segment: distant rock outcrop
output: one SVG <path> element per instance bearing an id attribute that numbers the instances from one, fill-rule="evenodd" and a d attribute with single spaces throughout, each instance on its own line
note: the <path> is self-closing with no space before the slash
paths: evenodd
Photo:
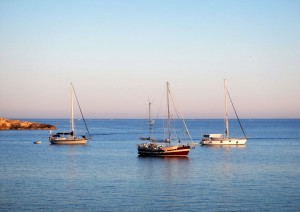
<path id="1" fill-rule="evenodd" d="M 4 118 L 0 118 L 0 130 L 55 130 L 56 128 L 55 126 L 48 124 L 44 124 L 40 123 L 32 122 L 17 120 L 11 120 Z"/>

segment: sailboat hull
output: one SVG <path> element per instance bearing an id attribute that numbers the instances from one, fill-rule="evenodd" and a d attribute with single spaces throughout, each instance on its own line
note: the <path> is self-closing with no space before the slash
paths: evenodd
<path id="1" fill-rule="evenodd" d="M 200 143 L 200 144 L 205 145 L 245 145 L 247 141 L 247 139 L 245 138 L 229 138 L 227 139 L 203 139 Z"/>
<path id="2" fill-rule="evenodd" d="M 138 147 L 138 152 L 139 156 L 159 157 L 166 157 L 170 156 L 175 157 L 184 157 L 188 155 L 190 150 L 190 146 L 186 146 L 182 145 L 184 146 L 175 146 L 165 147 L 154 149 L 149 148 L 145 147 Z"/>
<path id="3" fill-rule="evenodd" d="M 52 139 L 50 138 L 49 140 L 51 144 L 58 145 L 82 145 L 86 144 L 88 139 L 81 138 L 71 139 Z"/>

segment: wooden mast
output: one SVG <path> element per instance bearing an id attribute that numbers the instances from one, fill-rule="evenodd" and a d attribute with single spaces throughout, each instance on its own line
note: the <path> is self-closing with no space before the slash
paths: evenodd
<path id="1" fill-rule="evenodd" d="M 152 129 L 153 123 L 151 115 L 151 102 L 152 101 L 148 100 L 149 102 L 148 108 L 149 106 L 148 110 L 149 108 L 149 129 L 150 133 L 149 131 L 150 135 L 150 140 L 152 137 L 152 133 L 153 135 Z"/>
<path id="2" fill-rule="evenodd" d="M 227 101 L 227 90 L 226 79 L 224 79 L 224 87 L 225 103 L 225 135 L 227 139 L 229 136 L 229 131 L 228 120 L 228 116 Z"/>
<path id="3" fill-rule="evenodd" d="M 171 124 L 170 121 L 170 115 L 169 100 L 169 91 L 170 93 L 169 88 L 169 83 L 167 80 L 166 84 L 167 88 L 167 105 L 168 119 L 168 140 L 166 141 L 171 142 L 171 138 L 170 125 Z"/>
<path id="4" fill-rule="evenodd" d="M 71 132 L 72 132 L 74 137 L 75 137 L 75 133 L 74 118 L 74 106 L 73 101 L 74 103 L 73 94 L 73 86 L 71 82 Z"/>

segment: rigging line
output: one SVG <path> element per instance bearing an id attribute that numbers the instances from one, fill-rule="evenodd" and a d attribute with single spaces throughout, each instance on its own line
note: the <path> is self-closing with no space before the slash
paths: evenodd
<path id="1" fill-rule="evenodd" d="M 163 133 L 163 139 L 166 139 L 167 135 L 166 137 L 166 129 L 165 124 L 166 126 L 165 121 L 165 116 L 163 116 L 162 123 L 163 129 L 162 127 Z"/>
<path id="2" fill-rule="evenodd" d="M 75 89 L 73 85 L 73 83 L 71 83 L 73 89 L 76 99 L 78 105 L 80 110 L 81 115 L 83 120 L 88 133 L 89 138 L 91 138 L 90 133 L 89 131 L 84 117 L 79 103 L 76 93 Z"/>
<path id="3" fill-rule="evenodd" d="M 183 120 L 183 124 L 182 124 L 185 130 L 184 130 L 181 132 L 184 139 L 185 140 L 187 141 L 188 139 L 186 135 L 189 135 L 190 140 L 192 141 L 192 139 L 184 122 Z M 178 120 L 180 120 L 180 117 L 178 117 Z"/>
<path id="4" fill-rule="evenodd" d="M 181 133 L 182 133 L 183 138 L 186 142 L 188 140 L 186 136 L 187 133 L 188 135 L 187 131 L 182 130 L 182 131 L 180 134 L 176 131 L 177 134 L 179 138 L 180 141 L 181 139 Z M 177 118 L 178 122 L 182 123 L 181 124 L 181 127 L 184 127 L 184 123 L 183 125 L 182 122 L 180 122 L 181 120 L 179 119 L 181 119 L 178 115 L 177 113 Z"/>
<path id="5" fill-rule="evenodd" d="M 178 117 L 178 119 L 180 114 L 180 118 L 181 118 L 185 128 L 186 132 L 189 136 L 190 140 L 193 141 L 193 140 L 189 131 L 186 124 L 182 114 L 180 113 L 178 113 L 177 106 L 173 93 L 170 91 L 171 100 L 172 100 L 176 113 Z"/>
<path id="6" fill-rule="evenodd" d="M 180 127 L 184 127 L 184 126 L 181 121 L 180 119 L 182 118 L 178 115 L 179 113 L 177 111 L 175 100 L 175 98 L 171 96 L 172 102 L 174 106 L 176 114 L 177 120 L 178 120 L 176 123 L 174 118 L 173 116 L 174 130 L 175 131 L 177 136 L 180 142 L 181 138 L 181 133 L 182 133 L 183 137 L 184 140 L 187 141 L 186 134 L 183 129 L 183 132 L 181 132 L 179 134 L 179 130 L 176 130 Z M 181 123 L 181 125 L 182 126 L 178 126 L 178 122 Z"/>
<path id="7" fill-rule="evenodd" d="M 161 93 L 160 97 L 160 101 L 158 102 L 160 102 L 157 112 L 156 117 L 159 118 L 165 118 L 163 117 L 165 112 L 164 112 L 163 108 L 162 110 L 164 103 L 165 105 L 164 96 L 165 98 L 164 93 Z"/>
<path id="8" fill-rule="evenodd" d="M 145 132 L 144 131 L 148 129 L 149 123 L 147 122 L 148 123 L 144 122 L 143 123 L 141 131 L 141 134 Z M 145 120 L 149 119 L 147 118 L 148 110 L 148 108 L 144 115 L 144 120 Z"/>
<path id="9" fill-rule="evenodd" d="M 181 118 L 185 129 L 187 134 L 188 134 L 191 141 L 192 141 L 192 140 L 191 136 L 187 127 L 184 119 L 182 114 L 178 112 L 177 107 L 177 106 L 173 93 L 171 93 L 171 97 L 176 113 L 179 120 Z"/>
<path id="10" fill-rule="evenodd" d="M 228 89 L 226 89 L 228 96 L 232 105 L 236 116 L 239 124 L 243 133 L 245 137 L 246 139 L 247 137 L 241 123 L 237 113 L 234 105 L 230 95 Z"/>
<path id="11" fill-rule="evenodd" d="M 171 118 L 174 127 L 172 129 L 175 133 L 177 137 L 174 136 L 175 141 L 176 140 L 180 140 L 179 141 L 181 140 L 180 135 L 177 129 L 175 120 L 173 114 L 172 115 L 172 120 Z M 177 118 L 178 119 L 179 119 L 178 115 Z"/>
<path id="12" fill-rule="evenodd" d="M 177 119 L 180 120 L 180 116 L 178 114 L 174 98 L 172 93 L 170 90 L 170 94 L 171 98 L 175 111 Z M 174 129 L 173 129 L 176 133 L 179 138 L 180 138 L 177 128 L 177 122 L 175 122 L 174 116 L 172 113 L 172 118 Z"/>

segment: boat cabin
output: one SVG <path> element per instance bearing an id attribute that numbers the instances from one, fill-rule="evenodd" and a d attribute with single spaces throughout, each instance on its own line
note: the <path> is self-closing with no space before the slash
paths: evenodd
<path id="1" fill-rule="evenodd" d="M 219 139 L 223 138 L 223 134 L 206 134 L 204 135 L 203 136 L 203 140 L 210 140 Z"/>
<path id="2" fill-rule="evenodd" d="M 49 134 L 53 136 L 51 137 L 59 137 L 69 135 L 69 136 L 73 136 L 74 134 L 74 132 L 73 131 L 69 132 L 59 132 L 53 135 L 52 134 L 52 133 Z"/>

